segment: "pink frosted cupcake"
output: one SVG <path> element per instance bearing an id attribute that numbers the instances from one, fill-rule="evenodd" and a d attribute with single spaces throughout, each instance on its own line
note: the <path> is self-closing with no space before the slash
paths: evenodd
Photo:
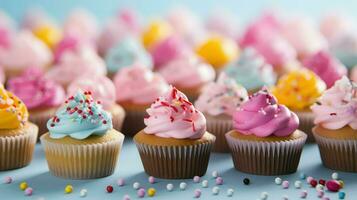
<path id="1" fill-rule="evenodd" d="M 47 72 L 46 77 L 51 80 L 53 80 L 61 85 L 66 89 L 70 83 L 76 79 L 83 76 L 106 75 L 106 69 L 104 61 L 100 58 L 94 50 L 83 45 L 79 47 L 74 51 L 66 51 L 62 56 L 59 62 L 56 64 Z"/>
<path id="2" fill-rule="evenodd" d="M 29 112 L 29 120 L 34 123 L 39 127 L 39 137 L 43 134 L 48 131 L 46 125 L 49 118 L 54 115 L 56 111 L 61 105 L 65 98 L 65 92 L 63 88 L 58 84 L 51 80 L 46 79 L 40 69 L 36 68 L 29 68 L 20 76 L 9 79 L 8 84 L 8 89 L 21 99 L 27 107 Z"/>
<path id="3" fill-rule="evenodd" d="M 240 171 L 253 174 L 262 175 L 278 175 L 294 173 L 297 169 L 303 147 L 307 138 L 306 134 L 298 130 L 299 120 L 296 114 L 292 112 L 285 106 L 277 103 L 277 99 L 264 89 L 251 96 L 247 102 L 243 103 L 233 116 L 233 123 L 234 129 L 226 134 L 226 139 L 231 150 L 235 168 Z"/>
<path id="4" fill-rule="evenodd" d="M 163 77 L 156 73 L 154 73 L 146 67 L 139 65 L 135 65 L 130 67 L 124 68 L 119 71 L 114 78 L 114 82 L 116 89 L 116 101 L 125 108 L 126 116 L 124 123 L 122 132 L 127 135 L 133 135 L 139 131 L 139 130 L 143 129 L 144 125 L 141 119 L 144 119 L 145 111 L 156 98 L 161 95 L 167 91 L 169 87 Z"/>
<path id="5" fill-rule="evenodd" d="M 232 130 L 232 116 L 239 106 L 248 99 L 248 95 L 247 90 L 243 87 L 237 84 L 235 80 L 229 78 L 223 73 L 221 73 L 216 82 L 212 82 L 208 84 L 203 88 L 202 92 L 199 97 L 195 103 L 195 107 L 199 110 L 204 113 L 207 121 L 207 131 L 215 135 L 216 137 L 216 141 L 213 150 L 217 152 L 229 152 L 228 145 L 226 141 L 225 135 L 228 131 Z"/>
<path id="6" fill-rule="evenodd" d="M 8 45 L 0 45 L 0 65 L 4 67 L 6 75 L 9 78 L 16 76 L 20 74 L 28 67 L 35 66 L 44 69 L 50 65 L 52 61 L 52 55 L 50 50 L 43 42 L 38 39 L 31 33 L 27 31 L 22 31 L 17 34 L 12 36 L 8 41 Z"/>
<path id="7" fill-rule="evenodd" d="M 94 99 L 100 102 L 104 109 L 110 113 L 111 113 L 112 117 L 113 128 L 119 131 L 121 131 L 125 115 L 124 109 L 118 104 L 116 104 L 115 86 L 111 80 L 105 76 L 98 75 L 93 77 L 81 77 L 75 80 L 71 83 L 67 89 L 68 95 L 74 95 L 80 90 L 85 91 L 89 91 Z"/>
<path id="8" fill-rule="evenodd" d="M 221 35 L 229 38 L 234 39 L 238 38 L 240 29 L 239 23 L 236 19 L 238 18 L 232 13 L 226 11 L 228 10 L 223 10 L 219 11 L 216 11 L 210 14 L 206 22 L 206 27 L 208 31 L 212 33 Z"/>
<path id="9" fill-rule="evenodd" d="M 215 79 L 215 71 L 212 66 L 203 62 L 195 57 L 192 56 L 184 58 L 180 58 L 173 60 L 164 66 L 158 71 L 165 79 L 168 83 L 173 85 L 177 88 L 185 93 L 191 101 L 195 100 L 201 92 L 202 88 L 208 83 Z"/>
<path id="10" fill-rule="evenodd" d="M 347 69 L 342 63 L 327 52 L 323 51 L 319 51 L 319 52 L 305 58 L 302 63 L 306 67 L 311 70 L 321 78 L 326 84 L 327 88 L 329 88 L 334 85 L 335 81 L 339 80 L 343 76 L 347 74 Z"/>
<path id="11" fill-rule="evenodd" d="M 4 71 L 0 65 L 0 84 L 4 84 L 5 80 L 5 75 Z"/>
<path id="12" fill-rule="evenodd" d="M 350 79 L 355 82 L 357 82 L 357 66 L 355 66 L 351 71 L 350 75 Z"/>

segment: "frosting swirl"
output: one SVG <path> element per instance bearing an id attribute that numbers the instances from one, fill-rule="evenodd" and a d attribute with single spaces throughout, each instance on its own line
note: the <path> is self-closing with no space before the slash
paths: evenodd
<path id="1" fill-rule="evenodd" d="M 147 110 L 148 116 L 144 120 L 146 127 L 143 131 L 148 134 L 153 134 L 159 137 L 167 138 L 184 139 L 196 139 L 201 138 L 206 131 L 206 120 L 204 116 L 200 111 L 196 110 L 194 106 L 188 100 L 186 96 L 175 88 L 171 86 L 171 89 L 165 94 L 157 99 Z"/>
<path id="2" fill-rule="evenodd" d="M 221 73 L 216 82 L 212 82 L 206 85 L 203 89 L 201 94 L 195 103 L 195 107 L 199 110 L 210 115 L 215 116 L 222 114 L 224 114 L 232 116 L 237 109 L 240 105 L 242 103 L 248 99 L 248 94 L 245 88 L 239 85 L 232 79 L 227 77 L 225 73 Z"/>
<path id="3" fill-rule="evenodd" d="M 243 52 L 238 60 L 230 64 L 225 67 L 224 71 L 229 77 L 234 79 L 238 83 L 242 85 L 249 90 L 256 89 L 266 85 L 270 86 L 274 84 L 276 80 L 276 75 L 273 70 L 272 66 L 266 63 L 263 57 L 258 54 L 253 48 L 246 48 Z"/>
<path id="4" fill-rule="evenodd" d="M 297 129 L 299 124 L 299 120 L 296 114 L 292 112 L 286 107 L 284 105 L 278 104 L 276 98 L 270 94 L 267 90 L 261 90 L 252 96 L 251 96 L 248 101 L 242 104 L 238 111 L 234 113 L 233 118 L 233 125 L 236 130 L 243 134 L 248 135 L 254 135 L 258 137 L 279 136 L 287 136 L 293 133 Z"/>
<path id="5" fill-rule="evenodd" d="M 165 79 L 168 83 L 173 85 L 179 88 L 189 88 L 194 87 L 201 86 L 209 82 L 214 80 L 215 76 L 215 72 L 212 66 L 208 64 L 203 62 L 195 57 L 188 57 L 184 58 L 181 58 L 173 60 L 166 65 L 162 67 L 162 68 L 159 72 Z"/>
<path id="6" fill-rule="evenodd" d="M 28 111 L 24 103 L 17 97 L 10 92 L 5 90 L 2 84 L 0 84 L 0 129 L 16 129 L 22 127 L 24 124 L 28 119 Z"/>
<path id="7" fill-rule="evenodd" d="M 105 109 L 108 109 L 115 104 L 115 99 L 116 97 L 115 92 L 115 87 L 113 83 L 110 79 L 105 76 L 99 75 L 92 77 L 81 77 L 75 80 L 71 83 L 67 89 L 68 95 L 75 95 L 75 94 L 78 90 L 87 91 L 91 91 L 93 98 L 100 101 Z"/>
<path id="8" fill-rule="evenodd" d="M 307 108 L 314 103 L 326 88 L 325 83 L 316 75 L 311 71 L 307 69 L 300 69 L 297 71 L 293 71 L 281 77 L 278 82 L 276 86 L 272 88 L 272 92 L 276 97 L 280 103 L 285 105 L 290 108 L 299 110 Z"/>
<path id="9" fill-rule="evenodd" d="M 126 38 L 121 40 L 108 51 L 105 57 L 105 59 L 108 71 L 113 73 L 125 67 L 127 67 L 133 65 L 134 63 L 138 63 L 142 64 L 147 67 L 152 68 L 153 66 L 153 62 L 151 56 L 139 42 L 133 38 Z"/>
<path id="10" fill-rule="evenodd" d="M 326 84 L 328 88 L 334 85 L 335 81 L 336 81 L 342 78 L 342 76 L 346 75 L 347 71 L 346 67 L 331 55 L 328 53 L 324 51 L 320 51 L 308 57 L 306 57 L 303 61 L 303 65 L 317 74 Z"/>
<path id="11" fill-rule="evenodd" d="M 91 135 L 97 135 L 101 136 L 105 134 L 109 129 L 112 129 L 112 118 L 110 114 L 102 109 L 99 101 L 94 101 L 91 95 L 90 91 L 83 92 L 79 91 L 75 95 L 70 97 L 65 101 L 65 105 L 57 111 L 55 116 L 50 119 L 47 123 L 47 127 L 49 131 L 50 137 L 56 139 L 63 138 L 69 136 L 72 138 L 80 140 L 88 137 Z"/>
<path id="12" fill-rule="evenodd" d="M 20 98 L 22 99 L 26 106 L 30 109 L 45 107 L 52 107 L 61 105 L 65 97 L 65 92 L 63 88 L 58 84 L 51 80 L 45 79 L 43 74 L 41 70 L 37 68 L 28 68 L 21 76 L 10 79 L 8 83 L 8 89 Z"/>
<path id="13" fill-rule="evenodd" d="M 339 129 L 345 126 L 350 126 L 352 129 L 357 130 L 357 83 L 350 81 L 345 75 L 341 79 L 335 82 L 334 86 L 324 92 L 323 94 L 315 104 L 311 108 L 315 116 L 314 123 L 320 125 L 325 128 L 334 130 Z"/>
<path id="14" fill-rule="evenodd" d="M 116 100 L 119 102 L 129 101 L 136 104 L 148 104 L 152 102 L 159 96 L 166 92 L 169 88 L 168 85 L 162 76 L 156 73 L 154 73 L 149 69 L 140 65 L 135 65 L 130 67 L 124 68 L 118 72 L 114 78 L 114 82 L 116 89 Z"/>

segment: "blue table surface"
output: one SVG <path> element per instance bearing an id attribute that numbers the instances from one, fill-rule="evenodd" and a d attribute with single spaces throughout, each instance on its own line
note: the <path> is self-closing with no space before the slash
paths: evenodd
<path id="1" fill-rule="evenodd" d="M 148 182 L 148 175 L 144 172 L 137 149 L 133 143 L 131 138 L 126 138 L 115 173 L 109 177 L 91 180 L 67 180 L 55 177 L 49 173 L 43 150 L 40 144 L 36 146 L 34 158 L 31 164 L 25 168 L 3 172 L 0 172 L 0 179 L 2 180 L 7 176 L 11 176 L 14 181 L 10 184 L 0 183 L 0 200 L 10 200 L 15 199 L 54 200 L 65 199 L 69 200 L 80 199 L 80 190 L 84 188 L 88 190 L 87 196 L 82 199 L 93 200 L 103 199 L 110 200 L 115 200 L 122 199 L 125 194 L 129 194 L 132 199 L 138 199 L 136 192 L 132 187 L 133 182 L 140 182 L 143 187 L 147 188 L 151 187 L 155 188 L 157 192 L 154 197 L 144 197 L 147 199 L 168 200 L 166 199 L 177 200 L 193 199 L 193 194 L 195 189 L 200 188 L 202 191 L 201 199 L 210 200 L 232 199 L 251 200 L 259 199 L 261 193 L 265 191 L 269 193 L 269 200 L 280 200 L 284 195 L 288 196 L 290 200 L 298 199 L 302 190 L 308 190 L 308 197 L 305 199 L 318 199 L 316 190 L 312 188 L 303 180 L 302 189 L 295 189 L 294 184 L 295 180 L 300 180 L 299 176 L 302 172 L 317 178 L 330 179 L 331 175 L 333 171 L 325 168 L 321 163 L 318 150 L 316 144 L 307 144 L 304 149 L 299 167 L 297 173 L 289 175 L 280 176 L 283 180 L 287 180 L 291 183 L 289 189 L 284 189 L 280 186 L 274 184 L 275 176 L 256 176 L 236 171 L 233 167 L 233 163 L 230 154 L 225 154 L 213 153 L 211 157 L 207 173 L 201 180 L 206 179 L 209 181 L 209 188 L 202 188 L 201 184 L 193 183 L 192 179 L 184 180 L 168 180 L 158 179 L 154 185 Z M 341 179 L 345 182 L 345 186 L 342 191 L 346 192 L 346 199 L 356 199 L 357 193 L 357 174 L 338 172 Z M 220 186 L 220 193 L 216 196 L 212 194 L 212 188 L 215 184 L 215 181 L 211 175 L 213 170 L 217 170 L 224 180 L 224 184 Z M 23 191 L 19 190 L 19 184 L 25 180 L 31 188 L 35 189 L 33 195 L 29 197 L 25 196 Z M 70 194 L 64 194 L 64 189 L 67 184 L 73 185 L 74 191 Z M 331 200 L 338 199 L 338 193 L 324 192 Z M 116 181 L 120 178 L 124 178 L 127 184 L 122 187 L 117 186 Z M 179 184 L 183 181 L 187 183 L 187 188 L 184 192 L 179 190 Z M 106 192 L 106 186 L 110 184 L 114 186 L 114 192 L 110 194 Z M 226 192 L 229 187 L 235 190 L 233 197 L 227 197 Z M 168 183 L 174 184 L 174 189 L 171 193 L 165 189 Z M 247 186 L 241 182 L 246 176 L 251 180 L 251 184 Z"/>

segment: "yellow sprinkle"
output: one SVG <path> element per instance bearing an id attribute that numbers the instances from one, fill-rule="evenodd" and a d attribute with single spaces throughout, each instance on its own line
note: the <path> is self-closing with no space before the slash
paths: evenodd
<path id="1" fill-rule="evenodd" d="M 72 185 L 67 185 L 65 188 L 64 192 L 67 194 L 68 194 L 72 193 L 73 189 Z"/>
<path id="2" fill-rule="evenodd" d="M 155 188 L 149 188 L 147 192 L 148 196 L 151 197 L 155 196 L 156 192 Z"/>
<path id="3" fill-rule="evenodd" d="M 25 182 L 21 182 L 19 186 L 20 189 L 24 191 L 28 186 L 29 185 Z"/>
<path id="4" fill-rule="evenodd" d="M 339 180 L 339 182 L 342 189 L 344 186 L 344 182 L 341 180 Z"/>

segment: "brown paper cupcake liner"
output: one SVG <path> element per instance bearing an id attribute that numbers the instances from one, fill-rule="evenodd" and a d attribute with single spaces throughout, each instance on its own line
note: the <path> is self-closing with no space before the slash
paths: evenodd
<path id="1" fill-rule="evenodd" d="M 38 138 L 39 140 L 40 136 L 47 132 L 48 132 L 47 125 L 47 121 L 56 114 L 56 112 L 57 108 L 50 108 L 45 110 L 32 112 L 30 111 L 29 117 L 29 121 L 30 121 L 37 125 L 39 129 L 38 134 Z"/>
<path id="2" fill-rule="evenodd" d="M 315 126 L 314 121 L 314 114 L 310 111 L 294 111 L 294 113 L 296 113 L 299 119 L 299 128 L 297 128 L 307 134 L 307 142 L 310 143 L 314 143 L 315 141 L 314 137 L 312 133 L 312 128 Z"/>
<path id="3" fill-rule="evenodd" d="M 230 152 L 226 139 L 225 134 L 231 130 L 232 130 L 232 119 L 229 117 L 222 116 L 224 118 L 207 115 L 205 115 L 207 123 L 207 131 L 216 136 L 216 140 L 214 144 L 213 151 L 216 152 L 226 153 Z"/>
<path id="4" fill-rule="evenodd" d="M 348 140 L 332 139 L 321 136 L 313 132 L 317 145 L 318 144 L 320 155 L 323 165 L 330 169 L 348 172 L 357 172 L 357 140 Z"/>
<path id="5" fill-rule="evenodd" d="M 144 168 L 145 172 L 150 175 L 158 178 L 171 179 L 184 179 L 191 178 L 195 176 L 202 176 L 206 173 L 208 165 L 210 155 L 214 142 L 214 140 L 202 143 L 194 145 L 186 146 L 159 146 L 142 144 L 136 143 Z"/>
<path id="6" fill-rule="evenodd" d="M 51 142 L 45 139 L 43 134 L 41 137 L 41 142 L 44 148 L 46 158 L 50 172 L 55 176 L 68 179 L 91 179 L 105 177 L 113 174 L 123 142 L 124 138 L 123 134 L 119 139 L 112 140 L 104 143 L 88 144 L 63 144 Z"/>
<path id="7" fill-rule="evenodd" d="M 113 128 L 118 131 L 121 131 L 122 129 L 125 116 L 125 112 L 123 108 L 122 107 L 118 105 L 114 105 L 111 109 L 107 110 L 111 113 L 112 116 L 112 120 Z"/>
<path id="8" fill-rule="evenodd" d="M 301 153 L 307 137 L 306 134 L 299 138 L 292 140 L 271 142 L 251 141 L 245 140 L 241 140 L 234 138 L 228 134 L 226 134 L 227 141 L 230 148 L 232 152 L 232 156 L 235 168 L 240 171 L 247 173 L 259 175 L 279 175 L 290 174 L 296 172 L 300 159 Z"/>
<path id="9" fill-rule="evenodd" d="M 37 139 L 38 132 L 38 128 L 35 124 L 30 124 L 24 129 L 22 129 L 23 133 L 12 136 L 0 136 L 0 171 L 20 168 L 26 166 L 31 162 L 35 146 Z"/>
<path id="10" fill-rule="evenodd" d="M 145 110 L 140 111 L 138 110 L 127 110 L 126 113 L 126 115 L 123 126 L 122 131 L 126 136 L 134 136 L 136 133 L 145 128 L 144 119 L 146 112 Z"/>

